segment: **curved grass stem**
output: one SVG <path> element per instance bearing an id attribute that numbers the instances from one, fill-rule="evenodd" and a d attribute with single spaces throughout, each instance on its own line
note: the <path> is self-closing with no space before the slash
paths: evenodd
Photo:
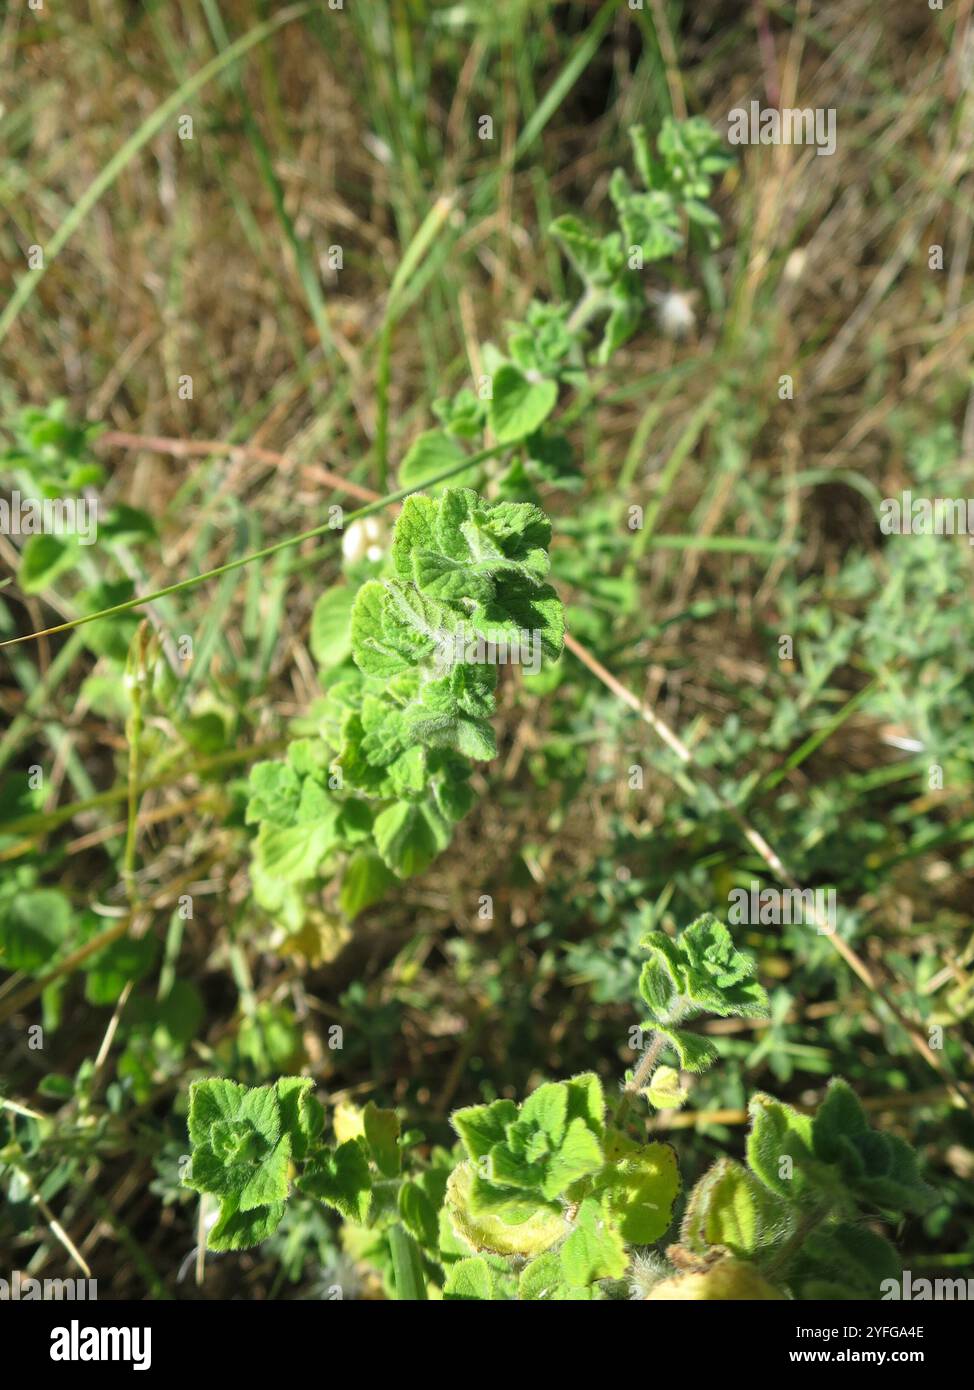
<path id="1" fill-rule="evenodd" d="M 188 590 L 203 582 L 279 553 L 284 550 L 328 533 L 335 534 L 338 529 L 329 521 L 320 526 L 281 541 L 245 556 L 240 557 L 200 574 L 164 587 L 156 591 L 39 631 L 22 635 L 0 643 L 0 649 L 72 629 L 87 623 L 142 607 L 168 595 Z M 428 488 L 480 463 L 509 447 L 505 444 L 495 444 L 460 460 L 423 481 L 387 494 L 344 516 L 343 524 L 359 520 L 401 500 L 415 492 Z"/>

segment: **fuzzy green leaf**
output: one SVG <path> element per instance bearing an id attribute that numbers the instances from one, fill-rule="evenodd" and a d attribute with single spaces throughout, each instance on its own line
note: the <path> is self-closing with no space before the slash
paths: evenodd
<path id="1" fill-rule="evenodd" d="M 506 1127 L 517 1118 L 517 1106 L 512 1100 L 500 1099 L 488 1105 L 471 1106 L 454 1111 L 450 1118 L 470 1158 L 477 1160 L 488 1154 L 493 1146 L 504 1142 L 506 1135 Z"/>
<path id="2" fill-rule="evenodd" d="M 494 1298 L 495 1284 L 494 1273 L 483 1257 L 470 1257 L 458 1261 L 449 1267 L 443 1290 L 443 1299 L 449 1301 L 489 1301 Z"/>
<path id="3" fill-rule="evenodd" d="M 371 1151 L 372 1158 L 382 1175 L 389 1178 L 397 1177 L 401 1171 L 400 1124 L 398 1116 L 393 1109 L 381 1109 L 369 1100 L 363 1111 L 364 1135 Z"/>
<path id="4" fill-rule="evenodd" d="M 367 908 L 382 899 L 396 879 L 378 855 L 370 850 L 362 849 L 349 860 L 344 873 L 339 894 L 339 904 L 343 913 L 351 920 Z"/>
<path id="5" fill-rule="evenodd" d="M 489 423 L 499 443 L 503 444 L 517 441 L 537 430 L 554 408 L 558 394 L 557 383 L 550 380 L 530 381 L 517 367 L 506 363 L 498 370 L 493 381 L 493 393 L 488 412 Z"/>
<path id="6" fill-rule="evenodd" d="M 469 716 L 461 712 L 446 712 L 423 703 L 417 703 L 409 708 L 406 716 L 408 729 L 419 742 L 435 748 L 448 748 L 476 761 L 491 761 L 497 754 L 496 736 L 490 724 L 483 719 Z"/>
<path id="7" fill-rule="evenodd" d="M 876 1301 L 885 1280 L 901 1280 L 902 1263 L 895 1249 L 881 1236 L 864 1226 L 846 1222 L 813 1229 L 804 1241 L 787 1273 L 787 1281 L 802 1299 L 850 1299 Z"/>
<path id="8" fill-rule="evenodd" d="M 281 827 L 287 827 L 295 824 L 301 793 L 301 779 L 292 767 L 284 762 L 263 761 L 255 764 L 250 771 L 249 784 L 250 795 L 246 811 L 246 820 L 248 824 L 264 822 Z"/>
<path id="9" fill-rule="evenodd" d="M 191 1170 L 183 1179 L 185 1185 L 221 1198 L 221 1217 L 210 1237 L 212 1248 L 241 1248 L 263 1238 L 261 1231 L 276 1226 L 288 1194 L 291 1136 L 282 1130 L 280 1105 L 275 1087 L 246 1088 L 230 1081 L 212 1079 L 191 1085 L 188 1125 L 193 1148 Z M 258 1213 L 249 1219 L 248 1212 Z"/>
<path id="10" fill-rule="evenodd" d="M 592 1191 L 601 1201 L 604 1211 L 609 1214 L 625 1241 L 632 1245 L 650 1245 L 661 1239 L 670 1226 L 674 1204 L 680 1189 L 679 1170 L 674 1150 L 668 1144 L 656 1142 L 640 1147 L 635 1151 L 604 1167 L 595 1178 Z"/>
<path id="11" fill-rule="evenodd" d="M 506 1159 L 512 1179 L 504 1182 L 483 1177 L 478 1170 L 472 1178 L 469 1191 L 469 1212 L 477 1218 L 495 1218 L 513 1226 L 532 1221 L 544 1210 L 560 1211 L 557 1201 L 548 1201 L 541 1195 L 539 1187 L 542 1175 L 540 1168 L 525 1165 L 521 1173 L 517 1171 L 515 1158 L 508 1155 Z M 514 1181 L 519 1176 L 523 1177 L 523 1181 Z"/>
<path id="12" fill-rule="evenodd" d="M 448 1181 L 445 1200 L 445 1205 L 451 1227 L 458 1237 L 474 1251 L 488 1251 L 502 1255 L 534 1256 L 549 1248 L 562 1238 L 566 1230 L 563 1214 L 558 1206 L 531 1198 L 520 1220 L 507 1221 L 486 1203 L 474 1206 L 472 1195 L 477 1178 L 474 1166 L 469 1162 L 463 1162 L 455 1168 Z"/>
<path id="13" fill-rule="evenodd" d="M 754 962 L 750 957 L 736 949 L 730 931 L 711 914 L 705 914 L 684 929 L 675 940 L 656 930 L 645 936 L 639 944 L 651 953 L 651 968 L 643 973 L 640 984 L 641 991 L 659 1023 L 676 1022 L 670 1011 L 677 1009 L 681 1018 L 693 1012 L 705 1011 L 722 1016 L 766 1017 L 769 1011 L 766 993 L 753 978 Z M 666 974 L 672 990 L 667 990 Z"/>
<path id="14" fill-rule="evenodd" d="M 297 825 L 283 829 L 266 823 L 261 825 L 254 847 L 256 859 L 263 872 L 286 882 L 298 882 L 314 877 L 322 861 L 336 842 L 334 823 L 337 816 L 337 806 L 332 806 L 329 821 Z"/>
<path id="15" fill-rule="evenodd" d="M 386 865 L 400 878 L 408 877 L 423 871 L 450 841 L 450 830 L 432 802 L 397 801 L 380 813 L 374 822 L 374 833 L 376 846 Z"/>
<path id="16" fill-rule="evenodd" d="M 366 1220 L 370 1206 L 372 1185 L 367 1158 L 358 1140 L 350 1139 L 332 1151 L 322 1151 L 312 1156 L 296 1184 L 300 1191 L 338 1210 L 347 1219 L 361 1224 Z"/>
<path id="17" fill-rule="evenodd" d="M 324 1109 L 313 1095 L 314 1083 L 311 1078 L 285 1077 L 278 1080 L 276 1090 L 282 1127 L 289 1134 L 293 1158 L 302 1162 L 320 1138 L 323 1131 L 325 1118 Z"/>
<path id="18" fill-rule="evenodd" d="M 479 569 L 472 564 L 465 563 L 430 550 L 414 552 L 412 577 L 417 587 L 433 597 L 444 600 L 461 602 L 467 599 L 487 603 L 493 596 L 494 586 L 490 573 L 486 567 Z"/>
<path id="19" fill-rule="evenodd" d="M 289 1135 L 284 1135 L 262 1159 L 240 1189 L 237 1198 L 239 1210 L 244 1212 L 264 1206 L 271 1206 L 286 1200 L 289 1189 L 288 1174 L 291 1148 Z"/>
<path id="20" fill-rule="evenodd" d="M 566 1083 L 546 1083 L 537 1087 L 528 1097 L 520 1107 L 519 1119 L 521 1123 L 540 1129 L 556 1145 L 560 1143 L 565 1135 L 568 1107 L 568 1089 Z"/>
<path id="21" fill-rule="evenodd" d="M 689 1200 L 681 1234 L 681 1242 L 702 1254 L 711 1246 L 722 1246 L 741 1257 L 754 1256 L 787 1238 L 793 1226 L 793 1210 L 742 1166 L 729 1158 L 718 1160 L 695 1186 Z"/>
<path id="22" fill-rule="evenodd" d="M 350 655 L 352 648 L 351 619 L 356 593 L 350 586 L 340 585 L 327 590 L 317 599 L 312 613 L 309 643 L 312 654 L 319 667 L 326 669 L 337 665 Z"/>
<path id="23" fill-rule="evenodd" d="M 385 586 L 380 581 L 369 581 L 360 588 L 353 606 L 351 622 L 352 650 L 356 664 L 364 674 L 384 678 L 411 670 L 415 660 L 410 652 L 403 649 L 398 632 L 392 634 L 386 630 L 385 617 L 387 593 Z"/>
<path id="24" fill-rule="evenodd" d="M 394 529 L 391 550 L 391 554 L 397 576 L 404 581 L 413 579 L 414 569 L 413 557 L 416 553 L 435 552 L 437 548 L 435 532 L 436 520 L 441 504 L 422 494 L 406 497 Z"/>
<path id="25" fill-rule="evenodd" d="M 601 1141 L 605 1100 L 597 1076 L 586 1074 L 566 1083 L 547 1083 L 537 1088 L 514 1114 L 508 1102 L 495 1102 L 493 1106 L 473 1108 L 454 1121 L 473 1158 L 483 1157 L 486 1165 L 474 1183 L 472 1198 L 483 1208 L 501 1212 L 508 1221 L 520 1219 L 532 1209 L 522 1195 L 525 1190 L 537 1193 L 537 1200 L 552 1201 L 583 1177 L 597 1172 L 604 1162 Z"/>
<path id="26" fill-rule="evenodd" d="M 279 1225 L 284 1215 L 285 1203 L 281 1202 L 266 1206 L 259 1206 L 246 1210 L 241 1210 L 235 1198 L 223 1198 L 218 1219 L 208 1234 L 206 1244 L 209 1249 L 217 1252 L 241 1250 L 255 1246 L 272 1235 Z"/>
<path id="27" fill-rule="evenodd" d="M 239 1112 L 246 1089 L 242 1084 L 225 1079 L 215 1078 L 191 1083 L 189 1095 L 188 1128 L 190 1139 L 193 1145 L 208 1143 L 214 1125 L 218 1122 L 235 1118 Z"/>
<path id="28" fill-rule="evenodd" d="M 563 1278 L 568 1285 L 584 1286 L 602 1278 L 618 1279 L 624 1274 L 628 1261 L 623 1239 L 611 1218 L 595 1199 L 589 1198 L 582 1202 L 577 1214 L 574 1227 L 561 1248 L 560 1256 Z"/>
<path id="29" fill-rule="evenodd" d="M 647 1031 L 655 1027 L 656 1031 L 664 1036 L 668 1044 L 678 1056 L 681 1069 L 686 1071 L 699 1073 L 707 1069 L 718 1057 L 717 1049 L 705 1038 L 700 1035 L 684 1030 L 654 1024 L 653 1020 L 648 1020 L 642 1025 Z"/>
<path id="30" fill-rule="evenodd" d="M 604 1133 L 605 1111 L 606 1107 L 603 1086 L 598 1076 L 592 1072 L 578 1074 L 561 1084 L 565 1087 L 567 1094 L 567 1105 L 566 1116 L 570 1120 L 580 1117 L 592 1134 L 601 1139 Z"/>
<path id="31" fill-rule="evenodd" d="M 857 1098 L 845 1080 L 834 1078 L 812 1122 L 812 1148 L 816 1159 L 838 1170 L 844 1184 L 863 1200 L 880 1208 L 897 1212 L 920 1210 L 929 1205 L 933 1194 L 920 1178 L 916 1156 L 910 1146 L 898 1137 L 871 1129 Z"/>
<path id="32" fill-rule="evenodd" d="M 812 1138 L 812 1119 L 763 1093 L 758 1093 L 750 1100 L 749 1109 L 752 1123 L 747 1142 L 748 1164 L 757 1177 L 775 1192 L 791 1201 L 801 1201 L 810 1191 L 810 1169 Z"/>
<path id="33" fill-rule="evenodd" d="M 560 1254 L 548 1251 L 533 1260 L 521 1271 L 518 1282 L 518 1299 L 526 1301 L 590 1301 L 596 1297 L 596 1291 L 590 1286 L 571 1285 L 565 1282 Z"/>
<path id="34" fill-rule="evenodd" d="M 559 1195 L 580 1178 L 597 1171 L 604 1159 L 599 1141 L 588 1127 L 583 1119 L 579 1117 L 569 1122 L 563 1139 L 556 1150 L 547 1160 L 541 1191 L 545 1197 L 552 1198 Z"/>

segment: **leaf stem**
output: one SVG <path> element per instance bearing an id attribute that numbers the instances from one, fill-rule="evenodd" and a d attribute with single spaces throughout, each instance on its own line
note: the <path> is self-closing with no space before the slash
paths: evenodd
<path id="1" fill-rule="evenodd" d="M 134 639 L 131 664 L 133 681 L 131 689 L 132 707 L 126 730 L 129 754 L 126 836 L 123 863 L 123 881 L 130 904 L 134 909 L 137 905 L 137 893 L 135 873 L 135 863 L 138 834 L 139 788 L 141 743 L 144 725 L 143 702 L 147 665 L 146 657 L 151 631 L 148 621 L 142 620 Z"/>
<path id="2" fill-rule="evenodd" d="M 604 292 L 598 288 L 587 285 L 584 293 L 575 306 L 566 323 L 567 330 L 573 334 L 579 333 L 588 323 L 605 305 L 606 301 Z"/>
<path id="3" fill-rule="evenodd" d="M 634 1099 L 648 1084 L 655 1070 L 658 1060 L 667 1040 L 664 1034 L 655 1032 L 651 1041 L 645 1050 L 629 1081 L 624 1085 L 616 1111 L 616 1125 L 621 1128 L 627 1118 Z"/>
<path id="4" fill-rule="evenodd" d="M 630 1081 L 624 1089 L 624 1093 L 632 1096 L 639 1093 L 648 1084 L 656 1067 L 657 1060 L 667 1041 L 665 1035 L 657 1032 L 649 1046 L 645 1051 Z"/>

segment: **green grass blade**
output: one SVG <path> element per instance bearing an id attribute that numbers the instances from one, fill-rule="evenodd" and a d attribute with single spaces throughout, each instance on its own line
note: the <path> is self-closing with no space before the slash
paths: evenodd
<path id="1" fill-rule="evenodd" d="M 167 121 L 181 110 L 187 99 L 235 60 L 287 24 L 309 12 L 314 6 L 310 3 L 301 3 L 289 7 L 247 33 L 190 78 L 159 106 L 123 144 L 68 213 L 46 245 L 44 264 L 22 276 L 0 318 L 0 343 L 4 340 L 20 311 L 28 301 L 44 273 L 93 208 L 130 161 L 163 127 Z"/>
<path id="2" fill-rule="evenodd" d="M 390 1239 L 396 1295 L 397 1301 L 427 1301 L 426 1284 L 419 1249 L 414 1240 L 401 1224 L 397 1223 L 390 1229 Z"/>
<path id="3" fill-rule="evenodd" d="M 394 276 L 390 288 L 380 338 L 376 381 L 377 415 L 375 449 L 377 478 L 380 489 L 385 489 L 388 481 L 388 434 L 389 390 L 391 378 L 391 358 L 392 330 L 397 319 L 401 295 L 445 224 L 454 204 L 452 198 L 440 197 L 436 201 L 412 239 Z"/>

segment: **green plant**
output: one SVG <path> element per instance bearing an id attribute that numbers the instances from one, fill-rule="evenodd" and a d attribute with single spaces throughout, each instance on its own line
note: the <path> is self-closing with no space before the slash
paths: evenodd
<path id="1" fill-rule="evenodd" d="M 490 389 L 483 400 L 468 387 L 432 405 L 442 428 L 423 432 L 403 458 L 398 481 L 412 488 L 464 461 L 466 441 L 485 444 L 488 430 L 503 458 L 492 476 L 472 462 L 468 480 L 490 490 L 491 502 L 470 489 L 433 487 L 433 497 L 408 497 L 397 521 L 388 559 L 384 564 L 381 525 L 344 538 L 352 583 L 327 590 L 318 600 L 312 623 L 312 650 L 328 677 L 328 693 L 318 715 L 318 737 L 292 742 L 285 760 L 257 764 L 251 772 L 247 822 L 258 826 L 251 871 L 256 900 L 278 923 L 295 932 L 307 918 L 307 884 L 339 875 L 338 906 L 350 918 L 381 898 L 395 879 L 422 872 L 450 841 L 453 827 L 471 806 L 470 762 L 490 760 L 497 751 L 490 723 L 497 670 L 467 650 L 536 641 L 545 660 L 557 659 L 562 645 L 563 616 L 559 598 L 548 582 L 550 525 L 538 508 L 519 499 L 535 496 L 534 482 L 572 483 L 573 464 L 567 438 L 546 428 L 564 383 L 591 392 L 585 356 L 587 328 L 595 319 L 606 321 L 595 361 L 602 366 L 636 329 L 647 303 L 641 269 L 678 251 L 687 224 L 704 227 L 712 243 L 720 224 L 704 202 L 713 180 L 730 162 L 706 121 L 664 122 L 655 162 L 641 127 L 631 131 L 635 162 L 643 187 L 636 191 L 623 170 L 615 170 L 610 188 L 619 228 L 603 236 L 570 217 L 558 218 L 549 229 L 565 248 L 584 286 L 578 304 L 531 302 L 524 322 L 510 325 L 507 356 L 488 343 L 483 351 Z"/>
<path id="2" fill-rule="evenodd" d="M 93 611 L 128 598 L 135 591 L 125 572 L 126 546 L 155 539 L 156 528 L 148 513 L 121 503 L 102 510 L 95 492 L 106 482 L 105 470 L 92 451 L 102 426 L 74 422 L 69 418 L 67 401 L 58 398 L 45 407 L 26 406 L 3 423 L 12 441 L 0 454 L 0 465 L 20 487 L 25 507 L 24 526 L 27 537 L 23 545 L 17 573 L 18 584 L 26 594 L 41 593 L 58 578 L 73 571 L 88 585 L 77 594 L 81 611 Z M 80 533 L 56 534 L 41 528 L 41 521 L 28 516 L 46 502 L 56 502 L 62 512 L 82 504 L 88 513 Z M 88 549 L 96 545 L 101 558 L 111 558 L 111 581 L 99 574 Z"/>
<path id="3" fill-rule="evenodd" d="M 26 406 L 10 419 L 7 428 L 13 440 L 0 456 L 5 467 L 24 476 L 48 498 L 60 497 L 64 492 L 76 492 L 101 485 L 105 479 L 104 468 L 91 456 L 91 448 L 101 431 L 99 426 L 75 423 L 69 419 L 67 402 L 59 398 L 46 407 Z"/>
<path id="4" fill-rule="evenodd" d="M 562 606 L 547 578 L 550 525 L 541 510 L 527 503 L 487 503 L 470 489 L 449 489 L 435 500 L 420 494 L 408 497 L 396 522 L 384 578 L 365 581 L 351 602 L 334 611 L 329 640 L 332 650 L 352 652 L 332 678 L 320 715 L 320 737 L 292 741 L 285 760 L 257 763 L 251 771 L 247 821 L 258 826 L 252 876 L 259 902 L 295 928 L 303 920 L 304 904 L 298 885 L 341 869 L 340 906 L 351 917 L 379 898 L 393 881 L 422 872 L 451 839 L 453 827 L 471 807 L 470 764 L 496 756 L 492 725 L 499 661 L 555 659 L 563 641 Z"/>
<path id="5" fill-rule="evenodd" d="M 578 404 L 587 404 L 599 387 L 590 367 L 604 367 L 640 326 L 655 290 L 647 291 L 645 268 L 673 258 L 697 230 L 706 252 L 719 242 L 720 220 L 708 203 L 714 181 L 733 163 L 718 134 L 700 117 L 679 121 L 667 117 L 662 124 L 654 160 L 645 130 L 637 125 L 629 131 L 639 186 L 635 188 L 624 169 L 615 169 L 608 188 L 616 217 L 616 228 L 604 234 L 570 213 L 554 219 L 548 229 L 566 254 L 582 288 L 577 300 L 530 301 L 523 320 L 507 324 L 506 353 L 489 341 L 482 348 L 484 374 L 475 392 L 466 384 L 453 396 L 434 400 L 432 408 L 442 427 L 421 433 L 402 461 L 398 476 L 403 485 L 417 484 L 464 457 L 463 443 L 483 443 L 487 433 L 506 450 L 502 462 L 484 465 L 492 487 L 503 497 L 534 500 L 536 486 L 578 487 L 579 474 L 567 436 L 550 423 L 564 386 L 578 392 Z M 599 323 L 601 334 L 592 347 L 589 333 Z"/>
<path id="6" fill-rule="evenodd" d="M 899 1270 L 895 1249 L 866 1222 L 924 1207 L 932 1195 L 919 1178 L 916 1157 L 904 1141 L 871 1129 L 849 1085 L 834 1079 L 815 1115 L 805 1115 L 761 1092 L 752 1098 L 746 1165 L 721 1157 L 695 1185 L 687 1200 L 678 1242 L 663 1256 L 650 1252 L 670 1228 L 681 1185 L 676 1153 L 668 1143 L 646 1139 L 630 1116 L 639 1095 L 659 1110 L 684 1103 L 676 1072 L 656 1063 L 663 1046 L 671 1046 L 687 1069 L 701 1071 L 717 1054 L 707 1041 L 673 1025 L 696 1015 L 763 1017 L 769 1010 L 749 957 L 737 950 L 725 925 L 705 915 L 675 939 L 652 931 L 642 943 L 650 953 L 639 983 L 653 1036 L 613 1106 L 595 1072 L 537 1086 L 521 1105 L 506 1097 L 458 1109 L 450 1119 L 459 1141 L 452 1154 L 434 1148 L 426 1164 L 406 1153 L 413 1139 L 401 1135 L 397 1114 L 369 1103 L 361 1113 L 342 1106 L 333 1117 L 334 1140 L 325 1141 L 325 1113 L 308 1078 L 290 1077 L 253 1090 L 219 1078 L 195 1082 L 190 1091 L 189 1130 L 193 1151 L 187 1185 L 219 1201 L 219 1216 L 208 1237 L 212 1250 L 240 1249 L 274 1232 L 291 1197 L 312 1198 L 337 1211 L 353 1232 L 348 1247 L 378 1263 L 396 1297 L 425 1297 L 428 1287 L 447 1300 L 588 1300 L 605 1298 L 878 1297 L 879 1283 Z"/>
<path id="7" fill-rule="evenodd" d="M 586 289 L 567 322 L 576 331 L 593 319 L 604 318 L 603 334 L 595 353 L 596 362 L 604 365 L 635 331 L 645 311 L 646 295 L 640 273 L 645 265 L 672 257 L 683 245 L 687 226 L 701 229 L 706 247 L 714 248 L 720 240 L 720 219 L 705 201 L 711 196 L 713 181 L 733 163 L 718 134 L 700 117 L 679 121 L 669 117 L 663 121 L 657 144 L 659 157 L 654 161 L 644 128 L 636 126 L 630 131 L 634 161 L 642 188 L 634 187 L 623 169 L 615 169 L 608 190 L 617 215 L 618 230 L 601 236 L 571 214 L 557 219 L 550 229 L 563 245 Z"/>
<path id="8" fill-rule="evenodd" d="M 448 1118 L 455 1106 L 531 1101 L 540 1084 L 597 1072 L 606 1093 L 604 1129 L 674 1144 L 684 1185 L 661 1241 L 626 1247 L 627 1275 L 592 1286 L 601 1298 L 629 1283 L 658 1298 L 815 1294 L 813 1275 L 770 1263 L 795 1233 L 790 1216 L 759 1256 L 718 1252 L 715 1216 L 681 1238 L 687 1193 L 718 1158 L 746 1171 L 747 1100 L 758 1090 L 812 1113 L 832 1075 L 846 1078 L 875 1126 L 915 1144 L 939 1201 L 889 1228 L 913 1272 L 964 1274 L 974 1229 L 968 1063 L 973 1006 L 970 549 L 962 536 L 883 534 L 883 497 L 970 494 L 970 373 L 964 358 L 966 230 L 953 196 L 968 166 L 962 83 L 947 81 L 961 38 L 956 7 L 863 46 L 856 7 L 831 7 L 810 35 L 802 6 L 738 8 L 721 37 L 675 6 L 385 5 L 306 6 L 258 25 L 264 5 L 52 6 L 5 27 L 5 257 L 18 287 L 2 319 L 0 533 L 19 498 L 98 505 L 99 536 L 0 534 L 0 1191 L 0 1245 L 23 1270 L 98 1276 L 102 1297 L 234 1300 L 437 1293 L 470 1249 L 446 1231 L 435 1248 L 379 1199 L 413 1182 L 439 1214 L 461 1158 Z M 319 753 L 335 687 L 357 679 L 349 617 L 361 586 L 395 578 L 387 549 L 403 480 L 439 498 L 430 468 L 487 500 L 538 503 L 556 528 L 548 579 L 564 600 L 568 650 L 534 677 L 500 673 L 492 763 L 458 754 L 478 803 L 423 875 L 399 882 L 368 838 L 337 851 L 264 912 L 245 868 L 261 825 L 246 822 L 248 769 L 300 739 Z M 366 1137 L 340 1097 L 397 1107 L 402 1171 L 386 1180 L 369 1157 L 373 1193 L 364 1225 L 296 1189 L 260 1249 L 206 1261 L 194 1248 L 219 1203 L 184 1186 L 186 1086 L 202 1074 L 260 1087 L 284 1076 L 314 1076 L 329 1148 Z M 717 1018 L 681 1003 L 682 983 L 634 1011 L 646 932 L 676 930 L 784 873 L 805 889 L 835 888 L 831 936 L 798 919 L 732 927 L 768 989 L 771 1018 Z M 741 149 L 741 177 L 704 123 L 664 120 L 728 90 L 766 90 L 773 53 L 798 61 L 804 104 L 829 111 L 855 92 L 852 127 L 821 165 L 812 150 Z M 508 1289 L 524 1258 L 483 1253 L 457 1275 L 479 1293 Z M 884 1230 L 857 1197 L 853 1217 L 812 1202 L 803 1250 L 840 1225 Z M 133 89 L 140 118 L 122 135 L 94 94 Z M 107 518 L 117 502 L 145 508 L 152 522 L 114 540 Z M 357 932 L 344 920 L 377 877 L 388 890 Z M 382 812 L 384 801 L 327 783 L 343 770 L 327 762 L 324 793 Z M 560 1139 L 533 1133 L 549 1188 Z M 520 1135 L 504 1131 L 500 1167 L 519 1161 Z M 630 154 L 625 128 L 637 113 L 649 130 Z M 138 659 L 149 630 L 164 662 Z M 561 1281 L 560 1242 L 541 1255 Z"/>

